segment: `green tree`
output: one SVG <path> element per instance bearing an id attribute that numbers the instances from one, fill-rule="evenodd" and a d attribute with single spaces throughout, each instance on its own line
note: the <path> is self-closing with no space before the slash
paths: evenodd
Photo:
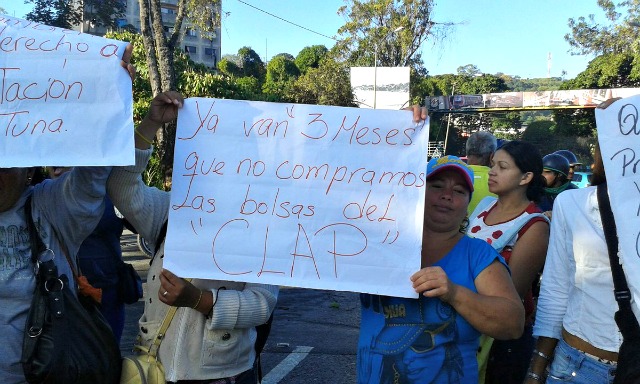
<path id="1" fill-rule="evenodd" d="M 87 20 L 95 26 L 112 27 L 116 27 L 116 20 L 124 15 L 125 7 L 125 3 L 120 0 L 85 0 L 80 2 L 72 0 L 59 0 L 55 1 L 47 0 L 25 0 L 25 4 L 34 4 L 33 8 L 26 16 L 27 20 L 34 21 L 48 25 L 62 28 L 71 29 L 75 26 L 80 25 L 83 21 Z"/>
<path id="2" fill-rule="evenodd" d="M 295 64 L 294 60 L 284 55 L 277 55 L 268 63 L 267 67 L 266 80 L 263 86 L 263 92 L 267 101 L 289 101 L 287 98 L 287 94 L 289 94 L 295 80 L 299 77 L 300 73 L 299 69 Z"/>
<path id="3" fill-rule="evenodd" d="M 267 65 L 266 80 L 268 82 L 284 82 L 294 80 L 300 75 L 300 71 L 293 60 L 283 55 L 279 55 L 274 57 Z"/>
<path id="4" fill-rule="evenodd" d="M 432 18 L 435 0 L 406 0 L 402 1 L 386 0 L 345 0 L 346 5 L 339 8 L 338 13 L 344 16 L 348 21 L 337 31 L 342 37 L 336 44 L 332 51 L 340 58 L 345 59 L 352 65 L 366 65 L 373 66 L 376 52 L 379 66 L 410 66 L 417 69 L 422 67 L 422 58 L 419 50 L 421 45 L 430 37 L 436 41 L 445 37 L 453 23 L 437 23 Z"/>
<path id="5" fill-rule="evenodd" d="M 572 32 L 565 34 L 565 39 L 570 45 L 574 53 L 583 55 L 590 54 L 597 55 L 626 52 L 637 49 L 640 36 L 640 29 L 637 25 L 640 18 L 640 0 L 630 0 L 622 1 L 616 4 L 613 0 L 597 0 L 597 4 L 602 9 L 609 24 L 603 25 L 597 23 L 593 14 L 587 17 L 569 18 L 568 25 Z"/>
<path id="6" fill-rule="evenodd" d="M 324 45 L 314 45 L 312 46 L 308 46 L 302 49 L 298 54 L 295 59 L 295 64 L 299 69 L 302 74 L 306 73 L 309 68 L 318 68 L 322 59 L 326 57 L 328 50 Z"/>
<path id="7" fill-rule="evenodd" d="M 295 57 L 289 53 L 283 52 L 284 53 L 279 53 L 272 57 L 274 58 L 271 59 L 279 57 L 283 57 L 288 60 L 295 61 Z"/>
<path id="8" fill-rule="evenodd" d="M 459 66 L 457 69 L 457 75 L 472 77 L 478 75 L 478 76 L 483 74 L 482 73 L 479 68 L 475 65 L 471 64 L 468 64 L 463 66 Z"/>
<path id="9" fill-rule="evenodd" d="M 355 107 L 354 96 L 350 84 L 350 75 L 349 68 L 345 63 L 341 63 L 331 58 L 327 57 L 321 61 L 318 68 L 308 68 L 307 72 L 296 80 L 292 88 L 288 97 L 292 102 L 308 104 L 343 106 Z"/>
<path id="10" fill-rule="evenodd" d="M 217 68 L 223 73 L 229 76 L 237 77 L 242 75 L 242 69 L 233 61 L 227 58 L 223 58 L 217 63 Z"/>
<path id="11" fill-rule="evenodd" d="M 640 87 L 640 67 L 635 56 L 630 53 L 612 53 L 600 55 L 590 62 L 586 69 L 574 79 L 566 81 L 561 88 L 566 89 L 599 89 L 629 87 Z M 595 135 L 596 128 L 594 111 L 590 109 L 578 109 L 574 110 L 562 110 L 553 112 L 553 119 L 556 123 L 556 133 L 563 136 L 590 137 Z"/>
<path id="12" fill-rule="evenodd" d="M 265 78 L 266 73 L 266 69 L 264 64 L 260 57 L 252 48 L 246 46 L 238 49 L 238 55 L 240 59 L 241 63 L 242 75 L 246 77 L 247 76 L 251 76 L 257 79 L 262 82 Z"/>

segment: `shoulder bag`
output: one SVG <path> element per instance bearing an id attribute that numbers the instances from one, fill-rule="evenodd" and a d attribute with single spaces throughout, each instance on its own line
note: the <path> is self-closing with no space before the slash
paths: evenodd
<path id="1" fill-rule="evenodd" d="M 619 309 L 615 314 L 615 320 L 623 337 L 623 342 L 620 348 L 614 384 L 631 384 L 640 383 L 640 327 L 631 307 L 631 294 L 622 267 L 619 262 L 617 229 L 611 209 L 606 184 L 599 184 L 597 188 L 597 196 L 601 218 L 609 255 L 614 285 L 614 293 Z"/>
<path id="2" fill-rule="evenodd" d="M 164 367 L 161 362 L 156 358 L 162 341 L 178 308 L 171 306 L 150 346 L 149 348 L 139 345 L 134 346 L 137 353 L 131 356 L 124 357 L 122 361 L 122 368 L 120 380 L 120 384 L 166 384 Z"/>
<path id="3" fill-rule="evenodd" d="M 36 287 L 26 323 L 21 362 L 27 383 L 102 383 L 106 384 L 117 383 L 120 376 L 121 358 L 119 347 L 109 325 L 91 299 L 84 297 L 78 297 L 72 292 L 66 275 L 59 275 L 53 257 L 53 251 L 46 247 L 33 221 L 31 210 L 31 197 L 25 204 L 26 219 L 29 230 L 33 265 L 36 275 Z M 69 257 L 65 255 L 73 272 L 74 268 Z M 45 256 L 49 256 L 49 260 L 41 261 Z"/>

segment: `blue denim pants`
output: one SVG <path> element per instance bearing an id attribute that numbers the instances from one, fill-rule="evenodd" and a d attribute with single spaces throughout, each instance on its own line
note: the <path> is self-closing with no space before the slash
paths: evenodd
<path id="1" fill-rule="evenodd" d="M 603 363 L 586 355 L 580 351 L 569 346 L 562 338 L 557 344 L 546 383 L 548 384 L 563 383 L 586 384 L 612 384 L 614 379 L 617 366 Z"/>

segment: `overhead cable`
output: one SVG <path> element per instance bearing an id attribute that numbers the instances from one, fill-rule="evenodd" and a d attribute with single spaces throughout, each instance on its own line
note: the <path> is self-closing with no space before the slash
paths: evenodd
<path id="1" fill-rule="evenodd" d="M 257 10 L 273 17 L 295 26 L 303 29 L 318 35 L 337 41 L 337 39 L 318 32 L 312 30 L 303 26 L 297 24 L 278 16 L 261 9 L 244 1 L 240 0 L 238 0 L 239 2 L 244 4 Z"/>

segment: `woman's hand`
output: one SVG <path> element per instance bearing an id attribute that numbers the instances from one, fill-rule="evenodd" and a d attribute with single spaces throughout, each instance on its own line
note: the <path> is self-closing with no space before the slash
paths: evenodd
<path id="1" fill-rule="evenodd" d="M 448 303 L 452 301 L 457 291 L 457 286 L 449 280 L 448 276 L 441 267 L 425 267 L 410 277 L 414 290 L 418 293 L 423 295 L 426 297 L 436 297 L 443 301 Z"/>
<path id="2" fill-rule="evenodd" d="M 167 91 L 159 94 L 151 101 L 148 113 L 138 127 L 136 128 L 135 143 L 136 148 L 144 150 L 149 148 L 152 143 L 158 129 L 165 123 L 170 122 L 176 119 L 178 114 L 178 109 L 183 106 L 183 97 L 178 91 Z"/>
<path id="3" fill-rule="evenodd" d="M 178 109 L 182 107 L 183 103 L 183 97 L 178 91 L 169 91 L 158 94 L 151 102 L 150 107 L 145 119 L 150 121 L 159 125 L 170 122 L 176 119 L 178 115 Z"/>
<path id="4" fill-rule="evenodd" d="M 427 107 L 422 107 L 418 105 L 412 105 L 412 106 L 404 108 L 405 110 L 409 110 L 413 112 L 413 121 L 417 123 L 419 123 L 425 120 L 428 116 L 428 112 L 426 108 Z"/>
<path id="5" fill-rule="evenodd" d="M 190 307 L 192 308 L 198 304 L 202 294 L 202 291 L 189 282 L 175 275 L 170 271 L 163 269 L 159 276 L 161 284 L 158 293 L 158 298 L 164 303 L 171 306 L 182 307 Z"/>
<path id="6" fill-rule="evenodd" d="M 120 64 L 128 73 L 130 77 L 132 82 L 134 81 L 136 74 L 136 70 L 134 66 L 130 63 L 133 50 L 133 45 L 129 43 L 126 47 Z"/>

